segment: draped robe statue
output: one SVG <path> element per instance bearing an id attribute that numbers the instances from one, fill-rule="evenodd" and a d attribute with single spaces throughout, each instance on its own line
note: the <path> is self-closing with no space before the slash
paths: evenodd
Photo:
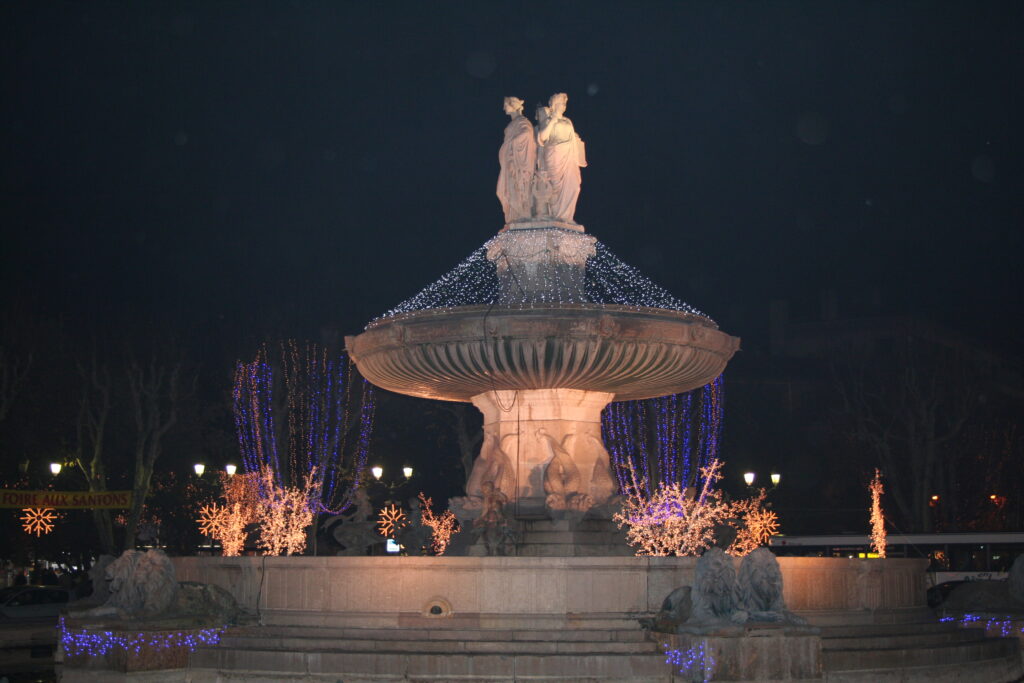
<path id="1" fill-rule="evenodd" d="M 532 194 L 533 178 L 536 165 L 537 145 L 532 124 L 522 113 L 524 101 L 514 97 L 506 97 L 504 101 L 504 111 L 512 118 L 504 132 L 504 141 L 499 151 L 500 171 L 497 184 L 497 195 L 502 205 L 506 223 L 528 220 L 532 217 Z"/>
<path id="2" fill-rule="evenodd" d="M 564 116 L 568 98 L 565 93 L 557 93 L 551 96 L 548 107 L 540 110 L 541 117 L 538 124 L 537 142 L 539 146 L 535 187 L 535 216 L 543 218 L 550 218 L 574 224 L 574 214 L 580 190 L 581 180 L 580 168 L 587 166 L 584 143 L 576 133 L 571 121 Z"/>

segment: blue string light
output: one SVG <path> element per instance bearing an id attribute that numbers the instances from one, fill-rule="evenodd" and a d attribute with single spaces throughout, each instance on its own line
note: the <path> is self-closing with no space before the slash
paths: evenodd
<path id="1" fill-rule="evenodd" d="M 723 379 L 721 375 L 707 385 L 687 393 L 640 401 L 611 402 L 602 415 L 602 435 L 618 479 L 620 493 L 626 491 L 630 466 L 652 486 L 657 487 L 674 483 L 701 488 L 700 469 L 718 457 L 724 405 Z"/>
<path id="2" fill-rule="evenodd" d="M 698 675 L 700 680 L 706 683 L 712 679 L 716 667 L 716 663 L 712 649 L 705 639 L 685 651 L 670 647 L 666 644 L 662 645 L 666 658 L 666 664 L 672 665 L 680 675 L 687 677 L 691 680 L 699 680 L 693 677 Z"/>
<path id="3" fill-rule="evenodd" d="M 145 649 L 158 651 L 184 648 L 193 653 L 200 646 L 217 645 L 226 627 L 219 627 L 178 631 L 162 631 L 129 633 L 108 631 L 92 632 L 86 629 L 69 629 L 62 616 L 58 622 L 58 630 L 62 646 L 66 655 L 72 657 L 78 656 L 101 657 L 113 652 L 123 652 L 133 655 L 139 655 Z"/>
<path id="4" fill-rule="evenodd" d="M 339 515 L 351 507 L 367 461 L 375 411 L 375 390 L 365 379 L 358 382 L 360 390 L 357 439 L 353 446 L 348 436 L 352 430 L 350 406 L 355 393 L 352 387 L 358 377 L 347 355 L 330 356 L 323 348 L 310 344 L 303 346 L 290 342 L 281 345 L 280 353 L 272 356 L 268 345 L 262 348 L 252 363 L 237 363 L 233 396 L 236 427 L 245 471 L 254 472 L 267 465 L 286 484 L 295 485 L 315 469 L 314 482 L 321 492 L 313 511 Z M 279 452 L 277 436 L 280 429 L 287 433 L 287 451 Z M 352 478 L 349 487 L 339 487 L 343 473 Z M 283 401 L 274 402 L 275 390 L 281 390 Z M 268 495 L 260 481 L 260 497 Z M 342 473 L 342 462 L 347 456 L 348 461 Z"/>

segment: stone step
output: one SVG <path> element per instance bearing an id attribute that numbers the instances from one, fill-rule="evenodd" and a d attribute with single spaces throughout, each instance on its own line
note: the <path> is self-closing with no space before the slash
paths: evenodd
<path id="1" fill-rule="evenodd" d="M 971 633 L 964 630 L 955 631 L 916 633 L 908 633 L 884 635 L 848 637 L 831 637 L 822 639 L 822 651 L 839 650 L 862 649 L 868 650 L 897 648 L 940 647 L 947 643 L 959 643 L 979 641 L 984 639 L 984 633 Z"/>
<path id="2" fill-rule="evenodd" d="M 424 616 L 417 613 L 386 615 L 358 613 L 298 611 L 265 609 L 262 613 L 263 625 L 280 626 L 342 628 L 397 628 L 436 631 L 452 629 L 457 630 L 538 630 L 637 630 L 639 626 L 638 617 L 653 616 L 649 614 L 626 615 L 619 613 L 576 615 L 540 614 L 526 615 L 504 614 L 458 614 L 443 618 Z"/>
<path id="3" fill-rule="evenodd" d="M 869 670 L 892 670 L 905 668 L 946 665 L 950 666 L 1019 656 L 1019 646 L 1016 639 L 991 638 L 983 640 L 947 643 L 934 646 L 853 649 L 823 649 L 822 654 L 823 669 L 827 672 Z"/>
<path id="4" fill-rule="evenodd" d="M 359 652 L 426 653 L 538 654 L 588 654 L 602 655 L 613 654 L 652 653 L 661 651 L 657 643 L 640 641 L 622 642 L 607 641 L 477 640 L 343 639 L 303 637 L 243 637 L 230 635 L 222 638 L 221 647 L 229 649 L 268 650 L 279 650 L 295 652 Z"/>
<path id="5" fill-rule="evenodd" d="M 600 656 L 589 654 L 516 654 L 344 652 L 340 651 L 318 652 L 264 651 L 219 648 L 200 648 L 190 657 L 190 674 L 194 683 L 237 680 L 266 681 L 329 680 L 333 676 L 348 683 L 406 681 L 503 681 L 520 680 L 543 681 L 577 681 L 670 683 L 672 670 L 661 654 L 643 654 Z"/>
<path id="6" fill-rule="evenodd" d="M 851 625 L 877 625 L 888 624 L 937 622 L 938 618 L 934 611 L 928 608 L 919 608 L 882 609 L 874 610 L 815 610 L 797 611 L 797 614 L 808 620 L 811 624 L 822 628 L 839 626 L 843 627 Z"/>
<path id="7" fill-rule="evenodd" d="M 936 633 L 947 633 L 961 630 L 954 624 L 932 620 L 915 623 L 859 624 L 853 624 L 841 626 L 819 626 L 822 639 L 852 637 L 893 636 L 909 634 Z"/>
<path id="8" fill-rule="evenodd" d="M 392 628 L 370 629 L 293 626 L 245 626 L 231 628 L 226 634 L 236 637 L 298 638 L 308 637 L 328 639 L 344 639 L 429 640 L 532 641 L 643 642 L 649 640 L 646 632 L 634 625 L 632 629 L 533 629 L 523 630 L 501 629 L 398 629 Z"/>

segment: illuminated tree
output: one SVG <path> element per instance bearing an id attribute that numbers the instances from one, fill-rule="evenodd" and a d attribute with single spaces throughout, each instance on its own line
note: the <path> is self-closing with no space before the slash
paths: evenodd
<path id="1" fill-rule="evenodd" d="M 713 460 L 699 471 L 700 488 L 690 487 L 685 489 L 677 482 L 659 486 L 649 493 L 648 481 L 638 473 L 631 462 L 626 465 L 627 482 L 622 511 L 612 516 L 619 527 L 627 526 L 627 542 L 637 548 L 637 556 L 664 556 L 669 555 L 686 556 L 699 555 L 713 544 L 715 528 L 730 516 L 730 506 L 722 500 L 722 492 L 713 487 L 720 478 L 721 462 Z"/>
<path id="2" fill-rule="evenodd" d="M 251 363 L 240 363 L 236 366 L 233 404 L 237 433 L 246 470 L 259 473 L 262 482 L 268 470 L 274 478 L 274 487 L 259 486 L 260 495 L 291 488 L 317 494 L 308 501 L 313 513 L 341 514 L 353 504 L 353 495 L 364 472 L 374 414 L 374 394 L 371 386 L 359 377 L 346 355 L 330 355 L 322 346 L 288 341 L 275 346 L 264 345 Z"/>
<path id="3" fill-rule="evenodd" d="M 314 508 L 320 499 L 319 481 L 315 468 L 307 475 L 300 486 L 279 485 L 274 470 L 264 465 L 259 472 L 258 486 L 260 501 L 256 513 L 256 521 L 260 529 L 259 546 L 267 550 L 270 555 L 289 555 L 302 553 L 306 546 L 306 532 L 315 518 Z"/>
<path id="4" fill-rule="evenodd" d="M 224 556 L 239 556 L 244 549 L 247 536 L 247 527 L 258 520 L 259 515 L 260 499 L 258 491 L 260 482 L 256 473 L 231 475 L 221 474 L 223 505 L 213 504 L 203 506 L 197 521 L 203 534 L 220 542 Z"/>
<path id="5" fill-rule="evenodd" d="M 886 558 L 886 534 L 884 514 L 881 505 L 881 496 L 884 491 L 880 472 L 876 467 L 873 479 L 869 486 L 871 498 L 871 549 L 882 558 Z"/>
<path id="6" fill-rule="evenodd" d="M 420 492 L 419 497 L 421 504 L 421 522 L 432 529 L 432 540 L 431 545 L 433 552 L 437 555 L 443 555 L 451 539 L 452 535 L 458 531 L 458 523 L 454 514 L 450 509 L 437 516 L 432 510 L 432 500 Z"/>

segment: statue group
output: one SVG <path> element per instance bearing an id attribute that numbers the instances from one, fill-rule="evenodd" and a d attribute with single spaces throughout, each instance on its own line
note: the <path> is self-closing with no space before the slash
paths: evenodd
<path id="1" fill-rule="evenodd" d="M 500 171 L 497 186 L 497 195 L 503 207 L 506 224 L 510 224 L 542 220 L 551 220 L 574 224 L 574 215 L 581 184 L 580 168 L 586 166 L 585 147 L 570 119 L 564 116 L 568 100 L 566 93 L 556 93 L 550 98 L 547 106 L 540 105 L 536 110 L 537 130 L 523 113 L 524 100 L 514 97 L 505 97 L 504 110 L 512 119 L 505 129 L 504 140 L 499 152 Z"/>

